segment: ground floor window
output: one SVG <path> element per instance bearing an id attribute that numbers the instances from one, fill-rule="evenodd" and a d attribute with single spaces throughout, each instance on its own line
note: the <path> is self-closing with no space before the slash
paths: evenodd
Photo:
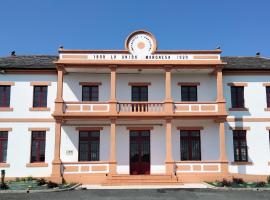
<path id="1" fill-rule="evenodd" d="M 233 131 L 233 135 L 234 153 L 234 160 L 237 162 L 247 162 L 248 160 L 248 154 L 246 138 L 246 130 L 235 130 Z"/>
<path id="2" fill-rule="evenodd" d="M 80 131 L 79 134 L 79 161 L 99 161 L 100 141 L 100 131 L 96 130 L 98 131 Z"/>
<path id="3" fill-rule="evenodd" d="M 32 131 L 32 135 L 31 152 L 31 162 L 45 162 L 45 149 L 46 131 Z"/>
<path id="4" fill-rule="evenodd" d="M 6 162 L 7 150 L 8 136 L 8 132 L 6 131 L 0 131 L 0 161 L 1 163 Z"/>
<path id="5" fill-rule="evenodd" d="M 181 130 L 180 133 L 181 156 L 181 160 L 201 160 L 201 148 L 200 135 L 200 131 L 198 130 Z"/>

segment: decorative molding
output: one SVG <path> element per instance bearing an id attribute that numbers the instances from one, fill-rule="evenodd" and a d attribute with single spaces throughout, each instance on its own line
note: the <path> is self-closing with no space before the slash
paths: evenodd
<path id="1" fill-rule="evenodd" d="M 131 86 L 150 86 L 151 84 L 151 82 L 129 82 L 128 85 Z"/>
<path id="2" fill-rule="evenodd" d="M 178 125 L 177 130 L 203 130 L 204 128 L 205 127 L 199 126 L 195 127 L 191 126 L 179 126 Z"/>
<path id="3" fill-rule="evenodd" d="M 268 87 L 270 86 L 270 82 L 268 83 L 263 83 L 263 86 Z"/>
<path id="4" fill-rule="evenodd" d="M 104 127 L 76 127 L 76 130 L 79 131 L 95 131 L 99 130 L 99 131 L 104 129 L 102 128 Z"/>
<path id="5" fill-rule="evenodd" d="M 12 128 L 0 128 L 0 131 L 8 131 L 8 132 L 12 131 Z"/>
<path id="6" fill-rule="evenodd" d="M 226 121 L 229 122 L 270 122 L 270 118 L 229 118 L 227 117 Z"/>
<path id="7" fill-rule="evenodd" d="M 200 82 L 178 82 L 178 86 L 199 86 L 200 84 Z"/>
<path id="8" fill-rule="evenodd" d="M 10 164 L 8 163 L 0 163 L 0 168 L 9 168 L 10 166 Z"/>
<path id="9" fill-rule="evenodd" d="M 270 108 L 265 108 L 264 111 L 270 111 Z"/>
<path id="10" fill-rule="evenodd" d="M 229 111 L 249 111 L 249 109 L 247 108 L 229 108 Z"/>
<path id="11" fill-rule="evenodd" d="M 234 165 L 253 165 L 253 162 L 232 162 L 229 164 Z"/>
<path id="12" fill-rule="evenodd" d="M 30 86 L 51 86 L 51 82 L 30 82 Z"/>
<path id="13" fill-rule="evenodd" d="M 27 129 L 29 130 L 27 131 L 48 131 L 51 129 L 48 127 L 44 127 L 46 128 L 42 127 L 32 127 Z"/>
<path id="14" fill-rule="evenodd" d="M 146 130 L 152 130 L 155 128 L 152 126 L 146 127 L 140 126 L 142 127 L 137 126 L 139 127 L 135 126 L 129 126 L 125 128 L 128 128 L 126 129 L 130 131 L 133 130 L 143 131 Z"/>
<path id="15" fill-rule="evenodd" d="M 1 80 L 0 85 L 1 86 L 14 86 L 15 84 L 15 82 L 9 82 L 11 81 L 6 82 L 2 82 Z"/>
<path id="16" fill-rule="evenodd" d="M 22 123 L 29 122 L 55 122 L 54 118 L 0 118 L 0 122 L 24 122 Z"/>
<path id="17" fill-rule="evenodd" d="M 29 111 L 50 111 L 50 108 L 48 107 L 33 107 L 29 108 Z"/>
<path id="18" fill-rule="evenodd" d="M 102 85 L 102 82 L 79 82 L 79 85 L 86 86 L 97 86 Z"/>
<path id="19" fill-rule="evenodd" d="M 270 127 L 266 127 L 266 130 L 270 130 Z"/>
<path id="20" fill-rule="evenodd" d="M 26 167 L 48 167 L 48 163 L 36 162 L 34 163 L 28 163 L 27 162 Z"/>
<path id="21" fill-rule="evenodd" d="M 0 112 L 12 112 L 14 109 L 10 107 L 0 107 Z"/>
<path id="22" fill-rule="evenodd" d="M 231 131 L 232 130 L 244 130 L 249 131 L 250 129 L 250 127 L 229 127 Z"/>
<path id="23" fill-rule="evenodd" d="M 231 83 L 227 83 L 228 86 L 240 86 L 244 87 L 248 86 L 248 83 L 232 82 Z"/>

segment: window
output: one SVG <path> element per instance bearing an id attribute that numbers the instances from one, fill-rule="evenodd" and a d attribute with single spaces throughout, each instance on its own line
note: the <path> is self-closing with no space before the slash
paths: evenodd
<path id="1" fill-rule="evenodd" d="M 132 101 L 148 101 L 148 86 L 132 86 Z"/>
<path id="2" fill-rule="evenodd" d="M 99 89 L 98 85 L 94 86 L 82 86 L 82 101 L 97 101 L 99 100 L 98 95 L 99 97 Z"/>
<path id="3" fill-rule="evenodd" d="M 234 153 L 234 158 L 236 162 L 248 162 L 248 155 L 246 139 L 246 130 L 235 130 L 233 131 L 233 135 Z"/>
<path id="4" fill-rule="evenodd" d="M 100 131 L 80 131 L 79 134 L 79 161 L 99 161 L 99 154 L 100 136 Z"/>
<path id="5" fill-rule="evenodd" d="M 47 88 L 49 87 L 45 86 L 34 86 L 34 92 L 33 107 L 47 107 Z"/>
<path id="6" fill-rule="evenodd" d="M 181 101 L 197 101 L 197 86 L 181 86 Z"/>
<path id="7" fill-rule="evenodd" d="M 0 131 L 0 163 L 4 163 L 6 162 L 7 152 L 8 135 L 8 132 L 6 131 Z"/>
<path id="8" fill-rule="evenodd" d="M 200 135 L 200 131 L 198 130 L 181 130 L 180 133 L 181 152 L 181 160 L 201 160 L 201 148 Z"/>
<path id="9" fill-rule="evenodd" d="M 267 86 L 266 89 L 266 96 L 267 104 L 267 108 L 270 108 L 270 86 Z"/>
<path id="10" fill-rule="evenodd" d="M 232 108 L 244 108 L 244 87 L 242 86 L 231 86 L 231 98 Z"/>
<path id="11" fill-rule="evenodd" d="M 34 162 L 45 162 L 45 146 L 46 132 L 44 131 L 32 131 L 32 135 L 31 152 L 31 163 Z"/>
<path id="12" fill-rule="evenodd" d="M 0 107 L 10 107 L 10 88 L 12 87 L 8 86 L 0 86 Z"/>

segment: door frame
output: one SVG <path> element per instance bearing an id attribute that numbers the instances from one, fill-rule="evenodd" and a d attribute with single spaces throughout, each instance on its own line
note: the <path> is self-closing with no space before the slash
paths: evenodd
<path id="1" fill-rule="evenodd" d="M 139 129 L 130 129 L 129 132 L 129 175 L 133 175 L 131 173 L 131 148 L 130 141 L 131 143 L 130 137 L 131 139 L 130 135 L 130 132 L 133 131 L 149 131 L 149 157 L 150 155 L 149 160 L 149 174 L 138 174 L 141 175 L 151 175 L 151 129 L 137 128 Z"/>

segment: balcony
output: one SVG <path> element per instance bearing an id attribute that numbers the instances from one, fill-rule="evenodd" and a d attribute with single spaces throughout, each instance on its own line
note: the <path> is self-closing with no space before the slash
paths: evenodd
<path id="1" fill-rule="evenodd" d="M 225 107 L 225 103 L 209 102 L 177 102 L 169 103 L 169 107 L 166 107 L 166 103 L 162 102 L 119 102 L 115 103 L 103 102 L 65 102 L 63 106 L 63 116 L 105 116 L 139 116 L 137 115 L 146 116 L 182 116 L 211 116 L 224 115 L 226 114 Z M 114 111 L 112 109 L 114 106 Z"/>

